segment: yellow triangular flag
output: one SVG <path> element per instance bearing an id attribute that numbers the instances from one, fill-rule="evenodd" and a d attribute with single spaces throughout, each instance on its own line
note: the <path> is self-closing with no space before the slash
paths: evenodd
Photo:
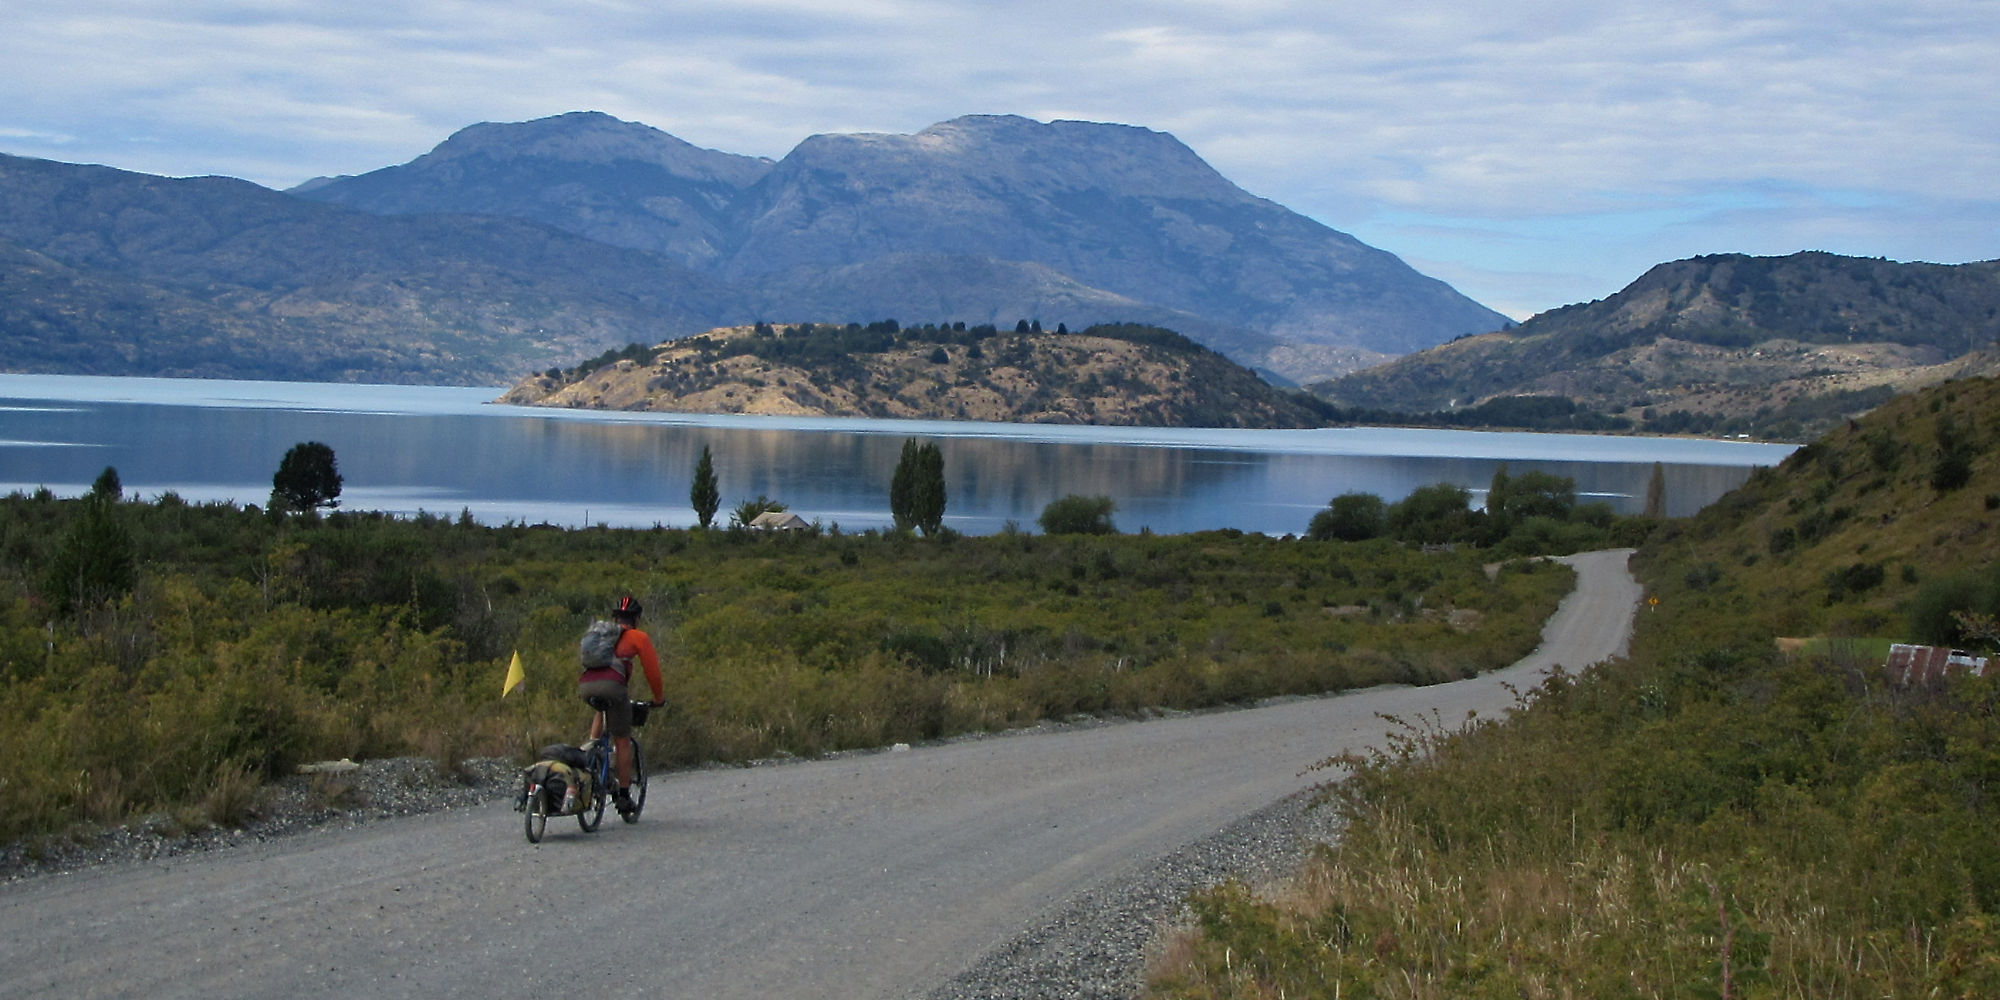
<path id="1" fill-rule="evenodd" d="M 506 675 L 502 694 L 503 698 L 525 685 L 525 674 L 522 662 L 517 649 L 513 654 L 511 662 Z"/>

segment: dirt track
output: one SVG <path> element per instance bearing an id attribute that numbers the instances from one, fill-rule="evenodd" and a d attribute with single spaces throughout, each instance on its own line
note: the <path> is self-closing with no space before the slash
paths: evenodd
<path id="1" fill-rule="evenodd" d="M 656 781 L 644 820 L 583 836 L 572 820 L 555 820 L 540 847 L 528 845 L 507 802 L 164 862 L 118 866 L 0 886 L 0 996 L 307 997 L 911 997 L 936 987 L 1079 891 L 1153 861 L 1321 778 L 1299 771 L 1326 756 L 1378 740 L 1386 727 L 1376 713 L 1496 714 L 1552 663 L 1577 668 L 1623 651 L 1639 593 L 1619 551 L 1575 556 L 1580 585 L 1546 627 L 1543 648 L 1516 666 L 1472 680 L 1426 688 L 1389 688 L 1141 723 L 1069 728 L 774 767 L 686 772 Z"/>

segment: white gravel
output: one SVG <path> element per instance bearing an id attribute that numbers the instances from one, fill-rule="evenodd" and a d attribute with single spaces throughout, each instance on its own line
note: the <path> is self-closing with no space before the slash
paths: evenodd
<path id="1" fill-rule="evenodd" d="M 1293 872 L 1311 843 L 1330 841 L 1333 834 L 1331 811 L 1310 809 L 1307 795 L 1295 795 L 1177 852 L 1145 870 L 1087 892 L 1011 942 L 980 958 L 972 968 L 928 995 L 927 1000 L 1028 1000 L 1032 998 L 1130 998 L 1141 989 L 1147 956 L 1163 931 L 1186 916 L 1184 901 L 1191 892 L 1232 879 L 1263 885 Z M 0 881 L 18 881 L 112 863 L 170 858 L 330 829 L 344 829 L 383 819 L 478 805 L 514 794 L 521 766 L 504 758 L 473 759 L 448 776 L 426 758 L 362 761 L 355 770 L 326 777 L 295 775 L 265 789 L 252 819 L 239 829 L 170 833 L 166 816 L 153 816 L 123 827 L 82 833 L 32 849 L 19 843 L 0 850 Z M 1078 720 L 1056 726 L 1103 725 L 1107 720 Z M 336 797 L 326 794 L 329 781 L 345 787 Z"/>

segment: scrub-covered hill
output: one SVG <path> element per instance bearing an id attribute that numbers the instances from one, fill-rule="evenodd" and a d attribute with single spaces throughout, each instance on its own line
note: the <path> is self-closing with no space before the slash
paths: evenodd
<path id="1" fill-rule="evenodd" d="M 1804 441 L 1898 393 L 1960 376 L 2000 373 L 2000 261 L 1950 265 L 1895 262 L 1814 252 L 1773 258 L 1724 253 L 1658 265 L 1609 299 L 1544 312 L 1509 330 L 1468 337 L 1311 387 L 1316 394 L 1344 407 L 1412 412 L 1465 409 L 1521 397 L 1561 401 L 1644 432 L 1744 432 Z"/>
<path id="2" fill-rule="evenodd" d="M 904 328 L 885 320 L 872 324 L 732 327 L 653 346 L 634 345 L 567 370 L 553 369 L 520 382 L 500 401 L 528 405 L 675 412 L 852 416 L 1140 426 L 1305 427 L 1323 423 L 1315 400 L 1300 393 L 1274 389 L 1248 370 L 1170 330 L 1132 325 L 1102 325 L 1076 332 L 1039 330 L 1025 324 L 1012 332 L 961 324 Z"/>
<path id="3" fill-rule="evenodd" d="M 1290 889 L 1259 896 L 1229 888 L 1194 900 L 1195 930 L 1166 947 L 1148 995 L 1159 998 L 1301 996 L 1996 997 L 2000 988 L 2000 864 L 1991 833 L 2000 822 L 2000 672 L 1911 687 L 1892 680 L 1882 658 L 1888 640 L 1949 644 L 2000 660 L 1993 620 L 2000 608 L 2000 381 L 1967 378 L 1897 399 L 1806 447 L 1692 519 L 1663 524 L 1634 560 L 1650 599 L 1638 615 L 1631 658 L 1546 679 L 1502 721 L 1412 720 L 1405 739 L 1382 754 L 1345 760 L 1355 775 L 1330 795 L 1344 822 L 1339 843 L 1314 859 Z"/>

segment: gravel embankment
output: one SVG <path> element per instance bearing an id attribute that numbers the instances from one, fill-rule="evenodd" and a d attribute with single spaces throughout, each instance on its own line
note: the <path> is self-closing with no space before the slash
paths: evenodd
<path id="1" fill-rule="evenodd" d="M 1313 844 L 1331 842 L 1337 831 L 1332 810 L 1311 808 L 1311 795 L 1303 792 L 1258 812 L 1144 870 L 1083 894 L 1033 929 L 981 959 L 973 968 L 928 995 L 926 1000 L 1126 1000 L 1139 994 L 1151 951 L 1165 931 L 1187 917 L 1184 899 L 1194 891 L 1234 880 L 1260 887 L 1293 875 Z"/>
<path id="2" fill-rule="evenodd" d="M 188 832 L 175 831 L 170 817 L 156 815 L 127 826 L 77 835 L 36 845 L 14 844 L 0 847 L 0 881 L 9 881 L 109 863 L 181 856 L 329 828 L 348 828 L 370 821 L 474 805 L 512 794 L 522 769 L 516 763 L 500 758 L 466 760 L 453 775 L 446 775 L 428 758 L 398 758 L 363 762 L 354 770 L 331 774 L 291 776 L 264 789 L 250 819 L 239 829 L 210 829 Z"/>

